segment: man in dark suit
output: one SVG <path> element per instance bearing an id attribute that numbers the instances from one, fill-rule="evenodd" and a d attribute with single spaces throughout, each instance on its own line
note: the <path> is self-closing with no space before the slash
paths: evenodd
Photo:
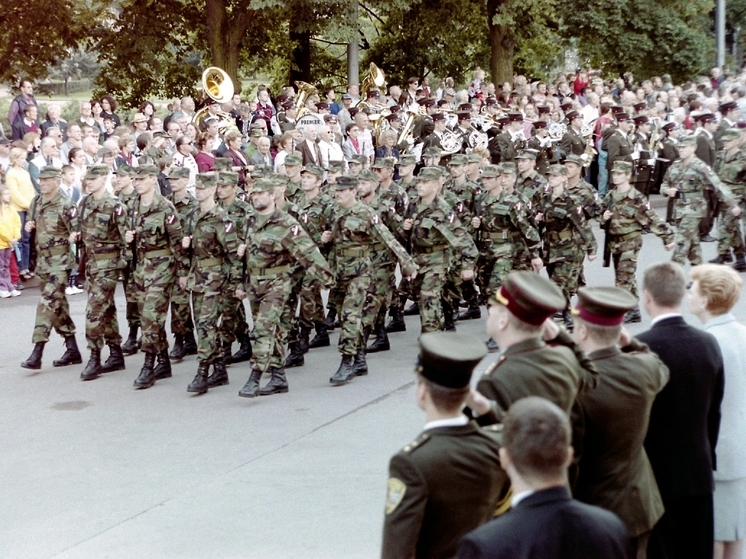
<path id="1" fill-rule="evenodd" d="M 528 397 L 513 404 L 505 417 L 503 432 L 503 447 L 499 450 L 501 464 L 510 477 L 513 493 L 510 511 L 465 536 L 459 544 L 457 559 L 527 559 L 531 558 L 552 559 L 614 559 L 631 557 L 626 529 L 620 520 L 611 512 L 573 500 L 567 487 L 567 468 L 573 458 L 570 423 L 565 412 L 547 400 L 539 397 Z"/>
<path id="2" fill-rule="evenodd" d="M 720 404 L 723 396 L 724 380 L 722 356 L 717 342 L 712 335 L 687 325 L 681 315 L 681 305 L 686 292 L 684 271 L 678 264 L 666 262 L 651 266 L 645 272 L 643 282 L 643 299 L 645 310 L 653 319 L 651 329 L 639 335 L 638 339 L 647 344 L 670 370 L 670 381 L 657 397 L 652 407 L 645 447 L 662 497 L 665 513 L 654 529 L 648 547 L 648 556 L 652 559 L 677 559 L 684 558 L 711 559 L 713 555 L 713 473 L 720 420 Z"/>
<path id="3" fill-rule="evenodd" d="M 298 143 L 296 147 L 296 151 L 299 151 L 302 157 L 302 165 L 314 164 L 322 167 L 320 148 L 316 142 L 317 136 L 317 128 L 313 125 L 306 125 L 303 129 L 304 140 Z"/>
<path id="4" fill-rule="evenodd" d="M 383 534 L 382 559 L 443 559 L 454 557 L 459 539 L 470 531 L 492 518 L 500 498 L 507 495 L 509 488 L 507 475 L 499 463 L 499 429 L 494 427 L 484 429 L 469 421 L 461 410 L 467 394 L 473 369 L 487 353 L 485 343 L 465 335 L 448 332 L 433 332 L 420 336 L 420 354 L 416 371 L 416 391 L 417 405 L 426 412 L 427 422 L 422 434 L 393 457 L 390 462 Z"/>

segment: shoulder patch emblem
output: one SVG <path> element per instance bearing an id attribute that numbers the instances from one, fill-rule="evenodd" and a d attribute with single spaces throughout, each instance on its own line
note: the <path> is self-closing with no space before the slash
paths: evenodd
<path id="1" fill-rule="evenodd" d="M 225 224 L 225 232 L 227 233 L 231 233 L 233 230 L 233 222 L 229 220 Z"/>
<path id="2" fill-rule="evenodd" d="M 303 222 L 307 224 L 308 222 L 308 213 L 304 213 L 303 215 L 302 213 L 301 219 Z"/>
<path id="3" fill-rule="evenodd" d="M 115 210 L 115 212 L 117 216 L 121 216 L 123 213 L 123 207 L 120 205 L 118 205 Z"/>
<path id="4" fill-rule="evenodd" d="M 170 214 L 167 218 L 167 220 L 166 220 L 168 224 L 172 224 L 175 222 L 176 218 L 177 217 L 173 214 Z"/>
<path id="5" fill-rule="evenodd" d="M 72 206 L 69 211 L 69 217 L 71 218 L 75 218 L 77 214 L 77 206 Z"/>
<path id="6" fill-rule="evenodd" d="M 388 479 L 387 490 L 386 504 L 385 508 L 386 516 L 394 512 L 403 499 L 406 492 L 407 487 L 400 479 L 392 477 Z"/>
<path id="7" fill-rule="evenodd" d="M 372 217 L 372 223 L 377 225 L 379 222 L 379 216 L 376 214 L 375 213 Z"/>
<path id="8" fill-rule="evenodd" d="M 449 223 L 454 223 L 456 217 L 455 214 L 451 213 L 448 217 L 447 220 L 448 218 Z"/>
<path id="9" fill-rule="evenodd" d="M 519 201 L 516 205 L 516 210 L 517 212 L 521 212 L 522 206 L 520 202 Z"/>
<path id="10" fill-rule="evenodd" d="M 301 227 L 298 225 L 294 225 L 291 229 L 292 232 L 294 236 L 298 236 L 299 235 L 301 231 Z"/>
<path id="11" fill-rule="evenodd" d="M 581 215 L 583 211 L 583 210 L 582 206 L 578 206 L 577 211 L 578 215 Z"/>
<path id="12" fill-rule="evenodd" d="M 646 208 L 649 210 L 651 210 L 650 202 L 648 201 L 646 205 Z"/>

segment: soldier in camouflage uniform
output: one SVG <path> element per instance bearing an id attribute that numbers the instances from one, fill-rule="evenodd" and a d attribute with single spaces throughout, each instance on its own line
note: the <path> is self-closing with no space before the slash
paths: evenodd
<path id="1" fill-rule="evenodd" d="M 509 196 L 517 200 L 519 204 L 517 207 L 523 218 L 526 221 L 538 232 L 539 229 L 535 220 L 534 216 L 539 206 L 535 204 L 534 200 L 528 197 L 517 188 L 517 164 L 510 162 L 506 162 L 499 165 L 501 174 L 500 180 L 503 191 Z M 534 257 L 529 249 L 523 236 L 519 231 L 515 229 L 511 231 L 511 241 L 514 247 L 512 269 L 515 270 L 530 271 L 534 269 L 532 261 Z M 524 150 L 517 152 L 520 154 Z"/>
<path id="2" fill-rule="evenodd" d="M 572 332 L 573 325 L 569 304 L 578 287 L 579 278 L 582 271 L 584 257 L 586 252 L 590 261 L 595 260 L 597 252 L 597 245 L 590 226 L 586 219 L 579 199 L 567 192 L 567 168 L 563 165 L 550 165 L 548 172 L 548 181 L 551 191 L 543 200 L 536 219 L 544 225 L 544 259 L 549 277 L 560 287 L 567 301 L 567 307 L 562 313 L 563 323 Z"/>
<path id="3" fill-rule="evenodd" d="M 137 290 L 134 283 L 134 256 L 131 250 L 126 253 L 128 258 L 127 265 L 121 271 L 126 304 L 126 317 L 129 331 L 127 339 L 121 347 L 123 355 L 131 355 L 137 353 L 139 346 L 137 335 L 140 325 L 140 319 Z M 115 191 L 118 198 L 126 207 L 129 221 L 134 213 L 138 197 L 134 187 L 132 176 L 132 168 L 125 164 L 117 166 L 115 181 Z"/>
<path id="4" fill-rule="evenodd" d="M 238 396 L 252 398 L 256 396 L 287 392 L 288 386 L 284 368 L 285 356 L 281 337 L 277 332 L 282 328 L 281 321 L 291 289 L 290 267 L 298 263 L 326 289 L 333 286 L 333 274 L 320 252 L 308 235 L 294 218 L 275 206 L 275 182 L 270 179 L 260 179 L 255 181 L 251 197 L 256 213 L 248 218 L 246 244 L 239 247 L 238 255 L 245 259 L 247 276 L 243 284 L 236 292 L 237 297 L 242 299 L 249 295 L 256 339 L 251 360 L 252 373 Z M 262 374 L 269 370 L 271 374 L 270 382 L 260 390 L 259 385 Z"/>
<path id="5" fill-rule="evenodd" d="M 191 298 L 189 292 L 174 284 L 170 297 L 171 315 L 171 329 L 175 339 L 173 348 L 169 356 L 172 360 L 180 361 L 187 355 L 197 355 L 197 345 L 194 335 L 194 325 L 192 314 Z M 170 170 L 168 178 L 171 186 L 171 194 L 170 199 L 176 209 L 182 229 L 188 236 L 193 226 L 193 221 L 190 217 L 193 211 L 199 207 L 198 202 L 187 192 L 187 186 L 191 171 L 185 167 L 174 167 Z"/>
<path id="6" fill-rule="evenodd" d="M 368 370 L 364 352 L 365 347 L 362 326 L 362 312 L 371 279 L 371 251 L 377 242 L 386 246 L 394 253 L 402 268 L 402 276 L 409 277 L 416 275 L 416 267 L 411 258 L 374 211 L 355 198 L 359 179 L 352 177 L 340 177 L 335 187 L 335 200 L 337 204 L 329 221 L 329 229 L 322 234 L 322 242 L 331 244 L 338 292 L 343 293 L 344 297 L 340 310 L 341 327 L 338 348 L 342 356 L 340 366 L 330 380 L 333 385 L 343 384 L 358 376 L 367 374 Z"/>
<path id="7" fill-rule="evenodd" d="M 291 203 L 295 203 L 302 193 L 301 185 L 302 157 L 299 153 L 293 152 L 286 157 L 284 165 L 285 169 L 285 174 L 288 180 L 285 196 Z"/>
<path id="8" fill-rule="evenodd" d="M 330 160 L 328 166 L 326 175 L 326 179 L 322 187 L 322 191 L 326 194 L 328 194 L 332 191 L 333 187 L 336 183 L 337 178 L 343 175 L 345 171 L 345 165 L 343 160 Z"/>
<path id="9" fill-rule="evenodd" d="M 546 178 L 536 170 L 536 161 L 537 155 L 535 151 L 530 149 L 520 150 L 516 156 L 516 164 L 518 175 L 516 189 L 526 200 L 530 201 L 531 205 L 530 210 L 540 206 L 542 198 L 547 192 L 546 188 L 547 182 Z"/>
<path id="10" fill-rule="evenodd" d="M 69 314 L 69 306 L 65 294 L 68 281 L 68 270 L 72 268 L 70 245 L 71 234 L 74 233 L 77 216 L 77 208 L 72 201 L 60 193 L 61 171 L 55 167 L 45 166 L 40 171 L 38 176 L 41 193 L 34 198 L 28 211 L 28 219 L 25 226 L 26 232 L 30 233 L 36 229 L 37 272 L 40 282 L 41 298 L 37 307 L 35 323 L 32 341 L 35 345 L 30 357 L 20 365 L 24 368 L 35 370 L 41 369 L 44 347 L 49 339 L 49 332 L 53 329 L 65 339 L 66 350 L 61 358 L 53 362 L 53 366 L 64 366 L 83 363 L 75 338 L 75 326 Z"/>
<path id="11" fill-rule="evenodd" d="M 304 355 L 310 348 L 329 347 L 330 341 L 325 322 L 323 302 L 319 283 L 313 278 L 307 275 L 303 266 L 297 266 L 292 275 L 293 286 L 288 301 L 288 312 L 294 317 L 300 300 L 300 314 L 290 329 L 288 336 L 288 347 L 290 351 L 285 363 L 286 368 L 304 365 Z M 319 191 L 323 180 L 323 168 L 313 164 L 308 164 L 301 173 L 301 186 L 302 190 L 297 206 L 292 206 L 290 213 L 300 224 L 323 254 L 321 236 L 328 227 L 329 210 L 334 201 L 326 194 Z M 315 327 L 316 333 L 313 342 L 309 341 L 310 333 Z"/>
<path id="12" fill-rule="evenodd" d="M 400 156 L 398 163 L 399 167 L 399 179 L 397 182 L 400 187 L 407 195 L 410 199 L 416 197 L 416 179 L 414 175 L 414 171 L 416 166 L 416 157 L 411 154 L 404 154 Z"/>
<path id="13" fill-rule="evenodd" d="M 421 320 L 421 332 L 426 333 L 443 329 L 443 314 L 441 300 L 449 268 L 453 266 L 460 271 L 460 276 L 463 281 L 472 281 L 474 277 L 474 268 L 478 255 L 477 248 L 467 230 L 463 227 L 455 213 L 438 194 L 442 177 L 441 169 L 435 167 L 424 167 L 418 175 L 418 197 L 402 226 L 404 230 L 409 232 L 412 255 L 420 270 L 412 286 L 412 293 L 417 297 Z"/>
<path id="14" fill-rule="evenodd" d="M 611 180 L 613 187 L 607 194 L 602 203 L 603 212 L 601 219 L 605 223 L 608 248 L 614 263 L 615 275 L 615 286 L 626 289 L 639 300 L 636 278 L 637 259 L 643 243 L 642 230 L 648 228 L 663 240 L 667 251 L 674 249 L 674 232 L 650 207 L 647 198 L 631 186 L 633 166 L 631 162 L 617 161 L 611 168 Z M 639 307 L 628 312 L 625 323 L 641 322 Z"/>
<path id="15" fill-rule="evenodd" d="M 218 182 L 213 174 L 198 174 L 195 186 L 199 207 L 188 216 L 190 226 L 182 240 L 182 248 L 188 252 L 190 267 L 182 266 L 179 271 L 179 289 L 189 289 L 192 294 L 197 325 L 198 349 L 198 368 L 196 376 L 187 388 L 188 392 L 203 394 L 210 388 L 228 384 L 229 381 L 218 339 L 217 324 L 221 314 L 221 303 L 226 292 L 236 292 L 241 273 L 238 251 L 239 241 L 234 223 L 224 210 L 214 202 Z M 208 383 L 209 364 L 213 364 L 213 375 Z"/>
<path id="16" fill-rule="evenodd" d="M 128 248 L 125 239 L 128 223 L 127 209 L 121 201 L 111 196 L 105 187 L 109 169 L 104 165 L 88 166 L 84 181 L 87 196 L 81 203 L 74 240 L 82 244 L 85 250 L 88 299 L 86 309 L 86 336 L 90 359 L 81 375 L 81 380 L 93 380 L 103 373 L 125 369 L 123 357 L 115 304 L 115 290 L 121 270 L 126 266 Z M 109 346 L 110 353 L 105 365 L 101 365 L 101 354 L 104 344 Z"/>
<path id="17" fill-rule="evenodd" d="M 683 265 L 687 259 L 694 265 L 702 264 L 699 223 L 707 215 L 708 207 L 705 197 L 705 189 L 712 189 L 715 197 L 736 217 L 742 213 L 728 187 L 721 182 L 709 166 L 695 156 L 697 141 L 696 136 L 686 136 L 681 138 L 679 148 L 681 159 L 673 163 L 667 171 L 661 186 L 661 192 L 676 199 L 675 216 L 677 226 L 676 245 L 672 260 Z"/>
<path id="18" fill-rule="evenodd" d="M 242 301 L 236 298 L 234 290 L 223 292 L 220 331 L 220 337 L 226 364 L 248 361 L 252 353 L 252 348 L 249 336 L 249 328 L 245 308 Z M 217 195 L 220 206 L 232 221 L 239 238 L 239 243 L 245 243 L 244 233 L 247 221 L 254 212 L 253 206 L 237 196 L 240 191 L 238 187 L 238 173 L 231 171 L 221 171 L 217 178 Z M 232 343 L 238 339 L 240 346 L 236 354 L 231 353 Z"/>
<path id="19" fill-rule="evenodd" d="M 136 191 L 139 197 L 125 238 L 128 243 L 134 242 L 136 264 L 135 269 L 135 283 L 139 292 L 139 301 L 142 331 L 142 350 L 145 354 L 144 364 L 133 386 L 139 389 L 149 388 L 159 379 L 171 377 L 171 369 L 165 325 L 169 304 L 169 299 L 179 261 L 184 258 L 180 240 L 184 236 L 175 207 L 156 190 L 158 170 L 154 165 L 141 165 L 133 170 Z M 159 362 L 155 367 L 156 356 Z"/>
<path id="20" fill-rule="evenodd" d="M 742 142 L 740 130 L 735 129 L 727 129 L 720 134 L 720 140 L 725 148 L 717 154 L 713 169 L 723 183 L 730 189 L 742 210 L 746 210 L 746 154 L 739 148 Z M 735 269 L 740 272 L 746 271 L 746 250 L 740 225 L 741 220 L 725 209 L 721 209 L 718 224 L 718 256 L 709 262 L 719 264 L 725 264 L 732 248 L 736 257 Z"/>

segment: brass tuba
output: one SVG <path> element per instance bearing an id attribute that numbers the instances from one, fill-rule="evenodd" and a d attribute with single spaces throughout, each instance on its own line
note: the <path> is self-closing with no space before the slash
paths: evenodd
<path id="1" fill-rule="evenodd" d="M 302 117 L 311 113 L 310 109 L 306 108 L 305 105 L 309 97 L 318 94 L 318 90 L 312 85 L 302 81 L 296 81 L 295 84 L 298 88 L 298 94 L 295 100 L 295 104 L 297 108 L 296 121 L 300 120 Z"/>
<path id="2" fill-rule="evenodd" d="M 367 92 L 375 87 L 379 89 L 385 86 L 385 74 L 372 61 L 369 66 L 369 75 L 365 77 L 360 87 L 360 97 L 363 102 L 367 98 Z"/>
<path id="3" fill-rule="evenodd" d="M 217 103 L 221 104 L 231 100 L 234 94 L 234 87 L 230 77 L 223 69 L 216 67 L 207 67 L 202 74 L 202 88 L 211 101 L 205 106 L 194 114 L 192 121 L 200 130 L 204 129 L 204 121 L 209 115 L 209 106 Z M 218 119 L 219 123 L 219 129 L 223 132 L 230 126 L 235 126 L 235 119 L 228 113 L 219 110 L 215 115 Z"/>

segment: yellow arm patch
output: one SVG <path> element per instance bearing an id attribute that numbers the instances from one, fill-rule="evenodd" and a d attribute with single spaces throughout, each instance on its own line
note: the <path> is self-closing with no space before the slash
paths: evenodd
<path id="1" fill-rule="evenodd" d="M 388 481 L 387 488 L 387 494 L 385 510 L 387 516 L 390 514 L 396 509 L 403 499 L 407 488 L 405 484 L 398 478 L 391 477 Z"/>

